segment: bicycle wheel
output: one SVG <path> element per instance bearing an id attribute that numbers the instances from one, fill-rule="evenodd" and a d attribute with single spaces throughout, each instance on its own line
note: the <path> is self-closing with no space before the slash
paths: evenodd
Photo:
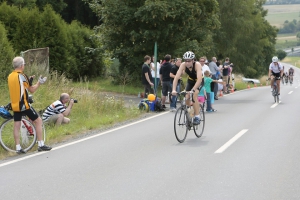
<path id="1" fill-rule="evenodd" d="M 188 130 L 187 125 L 188 121 L 186 111 L 183 107 L 179 107 L 181 108 L 178 108 L 175 114 L 174 121 L 174 130 L 177 141 L 181 143 L 184 142 L 184 141 L 186 138 Z"/>
<path id="2" fill-rule="evenodd" d="M 199 111 L 200 117 L 200 124 L 196 125 L 193 125 L 194 132 L 196 136 L 196 137 L 200 138 L 202 135 L 204 131 L 205 123 L 205 117 L 204 108 L 200 103 L 199 107 L 200 105 L 200 113 Z"/>
<path id="3" fill-rule="evenodd" d="M 22 118 L 21 122 L 21 126 L 19 132 L 20 144 L 23 149 L 23 150 L 27 151 L 29 150 L 35 145 L 36 141 L 36 131 L 34 126 L 31 122 L 24 118 Z M 3 123 L 0 128 L 0 143 L 3 148 L 8 151 L 15 152 L 16 152 L 16 148 L 14 138 L 13 132 L 14 126 L 14 121 L 13 119 L 9 119 L 4 122 Z"/>

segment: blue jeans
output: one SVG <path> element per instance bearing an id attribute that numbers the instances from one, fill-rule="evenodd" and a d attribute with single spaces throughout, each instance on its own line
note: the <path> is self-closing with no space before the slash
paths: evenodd
<path id="1" fill-rule="evenodd" d="M 212 110 L 211 103 L 210 93 L 206 93 L 207 95 L 207 107 L 206 111 L 208 111 Z"/>
<path id="2" fill-rule="evenodd" d="M 170 108 L 176 108 L 177 96 L 176 94 L 176 96 L 172 96 L 172 100 L 171 98 L 172 101 L 170 105 Z M 179 94 L 180 90 L 180 83 L 178 83 L 176 89 L 176 90 Z M 173 83 L 171 81 L 171 87 L 173 87 Z"/>

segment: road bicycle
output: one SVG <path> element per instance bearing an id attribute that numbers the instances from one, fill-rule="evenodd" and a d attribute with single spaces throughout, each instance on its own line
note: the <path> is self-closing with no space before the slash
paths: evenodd
<path id="1" fill-rule="evenodd" d="M 287 85 L 289 81 L 289 77 L 287 76 L 284 77 L 285 83 Z"/>
<path id="2" fill-rule="evenodd" d="M 13 133 L 14 127 L 14 122 L 13 115 L 11 115 L 9 111 L 12 110 L 11 105 L 10 103 L 5 106 L 1 106 L 0 109 L 0 116 L 6 120 L 1 124 L 0 129 L 0 145 L 6 150 L 12 152 L 17 152 L 16 149 L 14 137 Z M 21 126 L 19 132 L 20 144 L 25 152 L 29 151 L 35 144 L 37 141 L 37 136 L 35 127 L 33 123 L 28 117 L 24 115 L 21 120 Z M 43 137 L 44 142 L 46 139 L 46 133 L 45 128 L 43 123 L 42 127 Z"/>
<path id="3" fill-rule="evenodd" d="M 293 75 L 289 75 L 289 80 L 291 86 L 293 83 Z"/>
<path id="4" fill-rule="evenodd" d="M 188 93 L 190 97 L 194 103 L 193 97 L 193 93 L 183 91 L 179 93 L 177 93 L 178 98 L 176 99 L 180 99 L 180 106 L 176 111 L 174 118 L 174 130 L 176 138 L 178 142 L 182 143 L 186 140 L 187 132 L 193 129 L 196 136 L 196 137 L 200 138 L 202 135 L 204 131 L 205 122 L 204 105 L 200 104 L 199 103 L 200 109 L 200 122 L 198 125 L 194 125 L 193 122 L 193 110 L 192 112 L 192 116 L 189 112 L 190 107 L 186 105 L 186 97 Z"/>
<path id="5" fill-rule="evenodd" d="M 278 90 L 277 81 L 275 80 L 278 80 L 274 77 L 270 78 L 273 79 L 275 79 L 274 82 L 273 86 L 272 89 L 273 87 L 272 91 L 272 95 L 274 98 L 275 104 L 276 102 L 279 103 L 279 99 Z"/>

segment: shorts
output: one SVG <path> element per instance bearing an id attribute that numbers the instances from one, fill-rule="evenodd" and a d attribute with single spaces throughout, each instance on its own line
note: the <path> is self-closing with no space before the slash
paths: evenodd
<path id="1" fill-rule="evenodd" d="M 45 122 L 46 123 L 50 123 L 48 124 L 54 123 L 55 124 L 59 116 L 59 114 L 53 114 L 55 115 L 51 115 Z"/>
<path id="2" fill-rule="evenodd" d="M 205 101 L 205 97 L 203 96 L 198 96 L 198 102 L 200 103 L 204 103 Z"/>
<path id="3" fill-rule="evenodd" d="M 35 121 L 39 116 L 37 112 L 35 111 L 33 107 L 29 107 L 31 108 L 24 111 L 18 112 L 14 112 L 14 121 L 21 121 L 22 117 L 23 116 L 27 116 L 30 120 Z"/>
<path id="4" fill-rule="evenodd" d="M 196 82 L 188 80 L 187 83 L 185 90 L 187 91 L 191 91 L 193 88 Z M 199 88 L 198 89 L 197 87 L 198 91 L 200 91 Z M 202 80 L 203 82 L 203 79 Z M 201 85 L 200 86 L 201 88 Z"/>
<path id="5" fill-rule="evenodd" d="M 223 76 L 223 82 L 227 84 L 228 84 L 228 76 Z"/>
<path id="6" fill-rule="evenodd" d="M 276 77 L 277 81 L 278 79 L 279 77 L 280 79 L 280 72 L 278 73 L 274 73 L 272 70 L 272 75 Z"/>
<path id="7" fill-rule="evenodd" d="M 172 92 L 172 88 L 170 82 L 171 81 L 166 81 L 162 82 L 162 92 L 163 96 L 168 96 L 168 92 L 172 93 L 170 92 Z"/>

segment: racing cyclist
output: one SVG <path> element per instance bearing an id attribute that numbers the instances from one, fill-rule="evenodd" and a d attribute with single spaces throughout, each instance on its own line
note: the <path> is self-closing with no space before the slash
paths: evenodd
<path id="1" fill-rule="evenodd" d="M 294 71 L 294 70 L 291 66 L 288 72 L 289 72 L 289 78 L 292 84 L 293 81 Z"/>
<path id="2" fill-rule="evenodd" d="M 197 125 L 200 124 L 199 105 L 197 98 L 199 92 L 199 88 L 202 80 L 202 67 L 200 63 L 196 61 L 195 60 L 195 55 L 192 51 L 187 51 L 183 56 L 184 62 L 182 62 L 179 68 L 173 81 L 172 95 L 177 95 L 176 88 L 178 81 L 180 78 L 184 70 L 188 77 L 187 84 L 185 90 L 188 92 L 192 91 L 193 93 L 193 98 L 196 102 L 193 102 L 194 113 L 195 117 L 194 116 L 193 124 Z M 186 104 L 187 105 L 191 105 L 189 97 L 189 94 L 187 94 L 186 99 L 187 99 Z"/>
<path id="3" fill-rule="evenodd" d="M 271 91 L 273 91 L 274 84 L 274 80 L 276 79 L 276 83 L 278 88 L 278 96 L 280 100 L 280 79 L 282 78 L 284 70 L 283 72 L 283 66 L 282 64 L 278 62 L 278 57 L 274 56 L 272 59 L 272 62 L 269 67 L 269 72 L 268 76 L 270 80 L 272 74 L 275 78 L 274 77 L 271 81 Z"/>

